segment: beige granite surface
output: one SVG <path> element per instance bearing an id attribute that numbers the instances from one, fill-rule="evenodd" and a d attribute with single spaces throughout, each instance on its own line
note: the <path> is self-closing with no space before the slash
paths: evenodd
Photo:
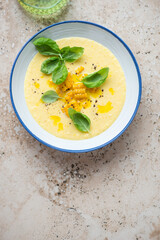
<path id="1" fill-rule="evenodd" d="M 114 31 L 129 45 L 136 57 L 140 67 L 143 83 L 143 93 L 140 108 L 132 124 L 120 138 L 108 146 L 93 152 L 78 154 L 64 153 L 47 148 L 31 137 L 21 126 L 14 113 L 10 102 L 9 91 L 9 77 L 12 65 L 17 53 L 23 45 L 31 36 L 45 26 L 29 18 L 23 13 L 16 0 L 0 0 L 0 137 L 0 240 L 127 240 L 160 240 L 160 234 L 160 99 L 160 0 L 72 0 L 66 12 L 60 17 L 59 21 L 68 20 L 83 20 L 92 21 L 103 25 Z"/>

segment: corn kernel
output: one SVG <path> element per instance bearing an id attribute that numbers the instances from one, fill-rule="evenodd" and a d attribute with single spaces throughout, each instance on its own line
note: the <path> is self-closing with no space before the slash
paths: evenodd
<path id="1" fill-rule="evenodd" d="M 63 129 L 63 125 L 64 124 L 60 123 L 58 125 L 58 131 L 62 131 Z"/>
<path id="2" fill-rule="evenodd" d="M 111 89 L 110 87 L 109 91 L 113 96 L 115 92 L 112 87 Z"/>
<path id="3" fill-rule="evenodd" d="M 84 67 L 80 66 L 81 67 L 77 68 L 75 72 L 78 74 L 82 72 L 84 69 Z"/>
<path id="4" fill-rule="evenodd" d="M 34 86 L 38 89 L 40 86 L 40 84 L 36 82 L 34 82 Z"/>
<path id="5" fill-rule="evenodd" d="M 58 123 L 59 121 L 60 123 L 61 118 L 58 116 L 53 116 L 55 115 L 49 117 L 51 118 L 49 119 L 53 120 L 53 124 L 56 126 Z"/>

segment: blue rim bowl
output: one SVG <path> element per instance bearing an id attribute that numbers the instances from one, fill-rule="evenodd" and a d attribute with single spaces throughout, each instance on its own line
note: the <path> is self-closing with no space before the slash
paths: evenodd
<path id="1" fill-rule="evenodd" d="M 142 87 L 141 76 L 139 68 L 136 60 L 132 52 L 125 42 L 118 36 L 110 30 L 102 26 L 95 23 L 83 21 L 66 21 L 62 22 L 56 23 L 47 27 L 43 29 L 37 33 L 26 42 L 26 44 L 22 47 L 17 56 L 13 64 L 10 76 L 10 96 L 12 105 L 16 115 L 22 125 L 28 132 L 32 136 L 37 140 L 47 146 L 54 149 L 65 152 L 72 152 L 76 153 L 93 151 L 103 147 L 111 143 L 117 139 L 129 126 L 133 120 L 137 112 L 140 103 L 141 97 Z M 93 26 L 97 28 L 97 29 L 101 29 L 110 34 L 123 45 L 129 54 L 132 60 L 136 70 L 136 73 L 138 77 L 138 86 L 137 101 L 133 112 L 128 122 L 119 133 L 108 141 L 104 141 L 104 143 L 93 147 L 91 147 L 80 149 L 75 149 L 64 147 L 62 148 L 55 145 L 49 144 L 33 133 L 24 122 L 16 107 L 13 94 L 13 76 L 14 72 L 17 62 L 26 46 L 36 37 L 48 29 L 54 28 L 57 26 L 71 24 L 80 24 L 78 23 L 83 24 L 88 26 Z"/>

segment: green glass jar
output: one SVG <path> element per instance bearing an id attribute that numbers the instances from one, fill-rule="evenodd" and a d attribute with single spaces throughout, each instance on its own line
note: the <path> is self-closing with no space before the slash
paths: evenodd
<path id="1" fill-rule="evenodd" d="M 18 0 L 21 5 L 25 10 L 28 13 L 34 17 L 45 22 L 49 22 L 57 19 L 59 15 L 63 12 L 67 5 L 69 1 L 70 0 Z"/>

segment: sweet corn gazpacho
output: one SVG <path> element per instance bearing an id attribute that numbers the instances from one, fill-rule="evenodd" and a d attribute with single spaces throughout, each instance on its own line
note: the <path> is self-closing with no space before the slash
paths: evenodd
<path id="1" fill-rule="evenodd" d="M 75 46 L 84 48 L 84 53 L 78 60 L 70 62 L 65 62 L 68 72 L 66 79 L 63 83 L 57 84 L 52 81 L 52 75 L 43 73 L 41 70 L 41 64 L 51 56 L 45 56 L 39 53 L 37 53 L 30 63 L 26 74 L 24 88 L 27 105 L 31 114 L 35 120 L 43 129 L 56 136 L 61 138 L 77 140 L 91 138 L 103 132 L 112 125 L 119 115 L 125 102 L 126 90 L 126 85 L 124 73 L 118 61 L 111 51 L 95 41 L 83 38 L 74 37 L 70 38 L 58 39 L 56 42 L 61 49 L 67 46 L 73 47 Z M 109 68 L 108 78 L 98 87 L 89 88 L 82 82 L 84 78 L 90 74 L 103 68 Z M 86 115 L 90 120 L 90 128 L 88 132 L 79 131 L 76 127 L 69 115 L 68 109 L 71 108 Z M 50 90 L 54 90 L 57 93 L 58 97 L 56 101 L 52 103 L 43 102 L 42 97 L 45 92 Z"/>

